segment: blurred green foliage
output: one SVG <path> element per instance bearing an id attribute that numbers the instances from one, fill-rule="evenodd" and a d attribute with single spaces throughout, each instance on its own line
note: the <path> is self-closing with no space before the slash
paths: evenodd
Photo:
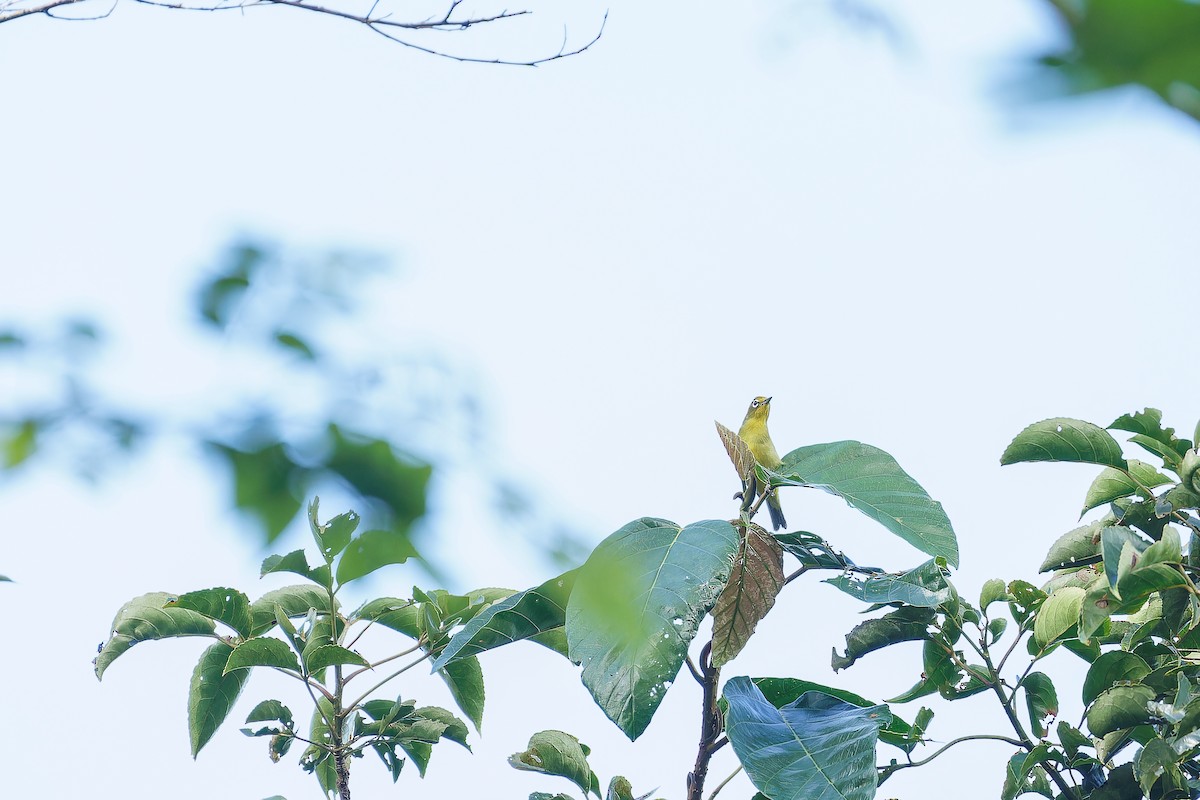
<path id="1" fill-rule="evenodd" d="M 1200 121 L 1200 5 L 1190 0 L 1047 0 L 1061 21 L 1068 38 L 1064 47 L 1043 55 L 1037 62 L 1059 79 L 1055 84 L 1065 94 L 1081 94 L 1122 87 L 1135 86 L 1151 91 L 1169 105 Z"/>
<path id="2" fill-rule="evenodd" d="M 0 332 L 0 369 L 15 370 L 20 391 L 0 400 L 0 480 L 40 461 L 66 463 L 83 477 L 94 480 L 159 437 L 180 436 L 209 455 L 229 480 L 232 503 L 251 521 L 264 544 L 274 541 L 296 520 L 306 501 L 318 492 L 341 491 L 369 529 L 389 532 L 428 569 L 437 572 L 414 542 L 427 509 L 436 464 L 480 447 L 480 403 L 461 376 L 428 351 L 401 354 L 358 324 L 358 298 L 369 280 L 384 271 L 380 258 L 339 251 L 300 257 L 261 241 L 244 240 L 229 246 L 195 292 L 194 305 L 205 342 L 216 345 L 221 367 L 217 385 L 197 376 L 190 408 L 145 405 L 138 386 L 120 387 L 119 397 L 98 378 L 104 356 L 120 349 L 96 323 L 68 319 L 49 335 L 16 329 Z M 497 522 L 521 520 L 526 529 L 537 512 L 518 484 L 495 473 L 486 475 Z M 573 536 L 557 529 L 538 533 L 569 553 Z M 248 387 L 248 371 L 270 377 Z M 203 358 L 199 353 L 179 352 L 179 359 Z"/>

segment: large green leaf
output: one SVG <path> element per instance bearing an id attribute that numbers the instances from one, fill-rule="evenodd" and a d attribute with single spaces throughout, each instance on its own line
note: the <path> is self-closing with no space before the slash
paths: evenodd
<path id="1" fill-rule="evenodd" d="M 223 671 L 233 648 L 225 642 L 215 642 L 202 654 L 193 672 L 188 699 L 188 723 L 192 756 L 195 757 L 224 721 L 236 701 L 250 674 L 249 670 L 240 670 L 227 674 Z"/>
<path id="2" fill-rule="evenodd" d="M 903 573 L 880 573 L 867 576 L 857 573 L 844 573 L 824 581 L 852 596 L 869 603 L 878 604 L 902 603 L 906 605 L 933 608 L 938 607 L 952 596 L 952 591 L 936 559 L 931 559 L 918 567 Z"/>
<path id="3" fill-rule="evenodd" d="M 167 606 L 193 610 L 209 618 L 227 625 L 243 637 L 250 635 L 251 621 L 249 600 L 245 594 L 237 590 L 229 588 L 214 588 L 190 592 L 168 601 Z"/>
<path id="4" fill-rule="evenodd" d="M 757 789 L 773 800 L 871 800 L 876 788 L 875 747 L 880 726 L 887 723 L 891 715 L 885 704 L 863 708 L 819 692 L 808 692 L 793 703 L 781 708 L 774 707 L 748 677 L 734 677 L 725 684 L 724 695 L 727 702 L 726 733 L 748 776 Z"/>
<path id="5" fill-rule="evenodd" d="M 339 583 L 344 584 L 366 575 L 384 566 L 395 564 L 400 564 L 417 555 L 406 532 L 383 529 L 367 530 L 352 540 L 342 554 L 336 569 L 336 576 Z"/>
<path id="6" fill-rule="evenodd" d="M 472 723 L 478 732 L 481 728 L 481 724 L 485 701 L 485 690 L 482 669 L 477 658 L 472 656 L 457 660 L 438 671 L 447 685 L 455 702 Z"/>
<path id="7" fill-rule="evenodd" d="M 1093 735 L 1099 737 L 1115 731 L 1140 725 L 1152 718 L 1148 706 L 1155 698 L 1154 690 L 1143 684 L 1113 686 L 1100 694 L 1087 711 L 1086 718 L 1089 729 Z"/>
<path id="8" fill-rule="evenodd" d="M 1089 704 L 1103 692 L 1119 683 L 1139 682 L 1153 670 L 1140 656 L 1130 652 L 1116 650 L 1101 654 L 1090 666 L 1082 687 L 1082 699 L 1085 705 Z"/>
<path id="9" fill-rule="evenodd" d="M 1054 418 L 1031 424 L 1017 435 L 1001 456 L 1001 464 L 1006 465 L 1024 462 L 1055 461 L 1096 464 L 1124 469 L 1128 468 L 1119 444 L 1107 431 L 1089 422 L 1066 418 Z"/>
<path id="10" fill-rule="evenodd" d="M 441 669 L 459 659 L 469 657 L 490 649 L 521 640 L 541 637 L 564 628 L 567 603 L 572 591 L 578 570 L 571 570 L 538 586 L 512 595 L 489 606 L 477 614 L 459 631 L 453 636 L 432 665 L 433 669 Z"/>
<path id="11" fill-rule="evenodd" d="M 870 517 L 924 553 L 944 557 L 953 567 L 959 563 L 958 545 L 953 529 L 940 503 L 931 499 L 922 487 L 905 472 L 889 454 L 877 448 L 855 441 L 842 441 L 803 447 L 788 453 L 770 477 L 773 486 L 805 486 L 821 489 L 841 497 L 850 505 Z"/>
<path id="12" fill-rule="evenodd" d="M 122 606 L 113 620 L 111 636 L 102 647 L 99 654 L 93 663 L 96 676 L 100 680 L 108 666 L 118 657 L 139 642 L 151 640 L 184 636 L 215 636 L 215 625 L 212 620 L 190 609 L 164 606 L 175 596 L 166 593 L 154 592 L 137 597 Z"/>
<path id="13" fill-rule="evenodd" d="M 728 577 L 738 545 L 737 530 L 726 521 L 702 521 L 683 528 L 663 519 L 644 518 L 631 522 L 600 543 L 579 572 L 567 606 L 566 627 L 570 659 L 583 665 L 582 679 L 600 708 L 633 740 L 644 731 L 682 665 L 690 643 L 707 611 L 713 606 Z"/>
<path id="14" fill-rule="evenodd" d="M 1076 586 L 1066 586 L 1053 592 L 1042 605 L 1035 619 L 1034 638 L 1038 646 L 1044 649 L 1053 643 L 1079 623 L 1082 604 L 1086 593 L 1084 589 Z"/>
<path id="15" fill-rule="evenodd" d="M 718 668 L 732 660 L 745 646 L 758 624 L 773 607 L 784 580 L 782 565 L 783 550 L 779 543 L 760 526 L 752 524 L 748 528 L 740 546 L 728 581 L 713 609 L 712 664 Z"/>

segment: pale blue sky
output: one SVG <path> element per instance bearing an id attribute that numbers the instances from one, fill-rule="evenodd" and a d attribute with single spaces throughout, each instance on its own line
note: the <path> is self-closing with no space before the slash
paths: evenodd
<path id="1" fill-rule="evenodd" d="M 1103 423 L 1148 404 L 1189 433 L 1199 413 L 1197 373 L 1174 373 L 1195 349 L 1185 304 L 1195 302 L 1195 189 L 1200 172 L 1196 124 L 1133 94 L 1063 106 L 1017 109 L 1001 102 L 997 87 L 1055 35 L 1038 3 L 890 3 L 904 38 L 899 50 L 812 4 L 613 3 L 605 36 L 593 52 L 535 70 L 462 65 L 414 55 L 350 25 L 278 9 L 195 16 L 122 4 L 110 19 L 86 24 L 25 19 L 0 27 L 4 166 L 0 173 L 0 318 L 27 322 L 94 308 L 128 355 L 106 366 L 106 380 L 156 402 L 204 403 L 177 390 L 182 376 L 215 368 L 192 360 L 182 317 L 198 272 L 233 233 L 258 230 L 298 246 L 363 245 L 393 256 L 399 268 L 347 339 L 434 347 L 475 376 L 492 419 L 491 458 L 538 488 L 543 505 L 598 538 L 642 514 L 684 522 L 731 515 L 735 482 L 711 423 L 738 424 L 751 396 L 774 395 L 772 429 L 781 451 L 816 442 L 856 438 L 886 449 L 945 506 L 959 534 L 964 562 L 956 583 L 970 597 L 988 577 L 1031 579 L 1047 545 L 1072 524 L 1093 471 L 1079 466 L 998 467 L 1002 448 L 1027 422 L 1064 414 Z M 210 475 L 169 442 L 95 491 L 39 471 L 2 494 L 10 532 L 0 539 L 0 571 L 21 581 L 0 589 L 0 605 L 10 620 L 46 615 L 20 636 L 27 651 L 0 664 L 0 682 L 15 690 L 0 728 L 0 763 L 13 796 L 316 798 L 315 785 L 290 762 L 275 766 L 230 723 L 192 763 L 183 718 L 195 643 L 152 644 L 122 659 L 98 686 L 88 664 L 118 605 L 136 593 L 230 585 L 258 594 L 258 552 L 248 548 Z M 628 774 L 636 789 L 678 799 L 695 750 L 697 690 L 681 682 L 636 746 L 603 719 L 566 663 L 532 645 L 485 655 L 489 705 L 475 756 L 439 748 L 424 783 L 404 774 L 399 791 L 413 797 L 515 796 L 570 788 L 510 770 L 503 760 L 539 728 L 565 728 L 590 743 L 600 775 Z M 908 689 L 920 671 L 918 648 L 870 658 L 833 677 L 827 653 L 858 620 L 856 603 L 813 581 L 790 587 L 754 642 L 725 674 L 789 675 L 836 683 L 878 699 Z M 792 527 L 820 532 L 860 560 L 903 569 L 923 558 L 829 497 L 793 490 L 782 495 Z M 447 549 L 477 554 L 462 581 L 526 587 L 549 575 L 496 539 L 471 503 L 446 510 Z M 1002 778 L 1004 748 L 979 747 L 886 784 L 886 797 L 949 799 L 962 776 Z M 557 47 L 561 15 L 552 4 L 508 42 L 531 51 Z M 988 715 L 982 698 L 939 710 L 933 736 L 947 740 Z M 384 771 L 366 760 L 352 778 L 357 797 L 384 796 Z M 584 38 L 605 9 L 594 3 L 571 10 L 571 35 Z M 405 693 L 449 705 L 439 683 L 423 677 Z M 78 542 L 70 555 L 43 548 L 43 530 Z M 256 675 L 231 723 L 272 685 Z M 401 595 L 421 576 L 398 569 L 387 577 Z M 751 794 L 742 778 L 722 793 L 732 800 Z M 1074 669 L 1065 654 L 1046 669 Z M 732 767 L 718 758 L 714 783 Z"/>

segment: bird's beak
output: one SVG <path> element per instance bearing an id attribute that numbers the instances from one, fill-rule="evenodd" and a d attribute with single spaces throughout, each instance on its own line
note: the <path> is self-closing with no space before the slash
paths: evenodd
<path id="1" fill-rule="evenodd" d="M 766 400 L 765 404 L 769 404 L 773 398 L 771 397 L 767 397 Z"/>

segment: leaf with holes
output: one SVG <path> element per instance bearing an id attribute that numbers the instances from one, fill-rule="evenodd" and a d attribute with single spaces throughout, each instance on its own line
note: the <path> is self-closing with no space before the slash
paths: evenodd
<path id="1" fill-rule="evenodd" d="M 1030 425 L 1015 437 L 1001 457 L 1001 465 L 1026 462 L 1053 461 L 1096 464 L 1124 469 L 1128 468 L 1119 444 L 1107 431 L 1089 422 L 1066 418 L 1053 418 Z"/>
<path id="2" fill-rule="evenodd" d="M 774 606 L 778 594 L 783 585 L 782 549 L 778 542 L 760 526 L 751 524 L 747 529 L 738 550 L 729 579 L 713 609 L 712 662 L 715 667 L 721 667 L 734 658 L 745 646 L 758 624 Z"/>

